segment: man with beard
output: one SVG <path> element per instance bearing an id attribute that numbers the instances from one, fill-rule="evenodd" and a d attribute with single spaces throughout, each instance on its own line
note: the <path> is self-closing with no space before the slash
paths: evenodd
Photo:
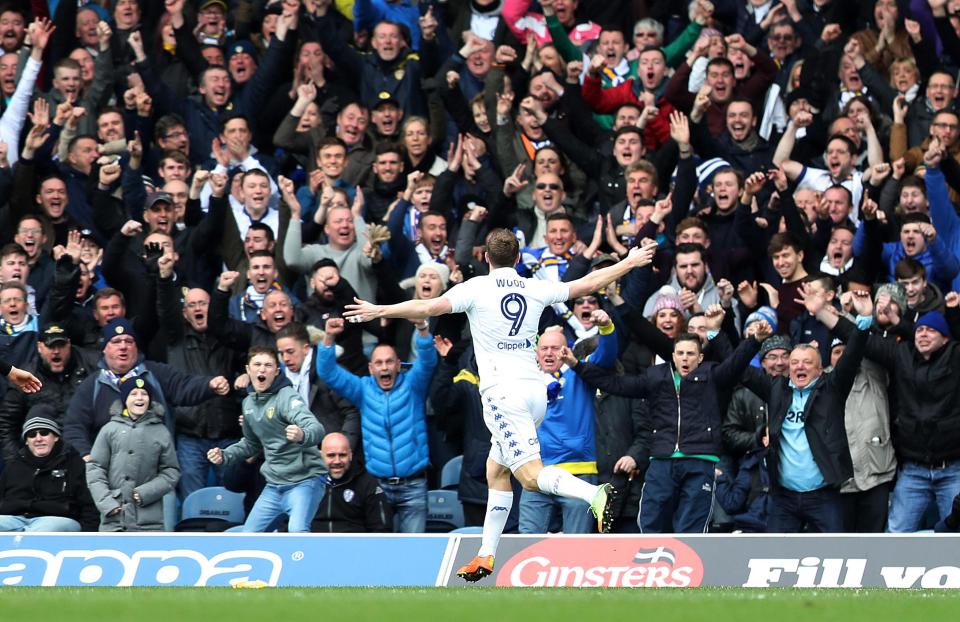
<path id="1" fill-rule="evenodd" d="M 16 53 L 23 43 L 27 28 L 27 21 L 26 14 L 19 8 L 13 5 L 5 5 L 0 12 L 0 48 L 6 53 Z"/>
<path id="2" fill-rule="evenodd" d="M 157 311 L 160 322 L 159 341 L 163 349 L 163 359 L 171 366 L 193 375 L 234 377 L 242 367 L 239 354 L 209 330 L 209 314 L 210 296 L 205 290 L 198 288 L 186 289 L 182 296 L 179 282 L 174 279 L 175 256 L 167 254 L 159 260 L 156 284 Z M 177 458 L 181 468 L 178 490 L 181 499 L 185 499 L 191 493 L 207 485 L 210 465 L 206 458 L 207 452 L 214 447 L 224 448 L 237 441 L 241 435 L 237 419 L 239 404 L 234 397 L 218 395 L 193 406 L 180 406 L 175 409 L 175 433 Z M 214 469 L 218 486 L 222 481 L 222 469 Z"/>
<path id="3" fill-rule="evenodd" d="M 403 176 L 404 164 L 402 150 L 399 144 L 390 142 L 383 142 L 378 144 L 375 150 L 375 157 L 372 167 L 373 175 L 369 185 L 363 189 L 364 209 L 364 219 L 369 223 L 380 223 L 386 216 L 390 205 L 396 201 L 399 194 L 403 192 L 407 179 Z"/>
<path id="4" fill-rule="evenodd" d="M 81 382 L 96 369 L 96 358 L 92 353 L 81 348 L 72 347 L 66 330 L 58 324 L 50 323 L 44 325 L 37 342 L 37 356 L 24 367 L 36 376 L 43 384 L 40 392 L 30 394 L 19 391 L 7 391 L 0 406 L 0 448 L 3 460 L 10 463 L 15 459 L 20 446 L 20 430 L 32 409 L 40 405 L 51 405 L 54 421 L 60 422 L 74 393 Z"/>
<path id="5" fill-rule="evenodd" d="M 320 451 L 329 472 L 326 493 L 311 524 L 311 531 L 325 533 L 381 533 L 392 532 L 392 510 L 377 479 L 368 474 L 361 464 L 354 460 L 352 445 L 345 435 L 337 432 L 329 432 L 321 443 Z"/>
<path id="6" fill-rule="evenodd" d="M 64 421 L 64 439 L 87 460 L 98 432 L 110 419 L 113 414 L 119 414 L 124 407 L 120 402 L 120 384 L 123 379 L 137 376 L 150 385 L 151 402 L 164 406 L 166 427 L 170 430 L 174 429 L 174 407 L 196 405 L 216 395 L 227 395 L 231 387 L 224 376 L 193 376 L 183 372 L 171 365 L 147 360 L 141 355 L 133 325 L 125 318 L 113 318 L 104 328 L 102 334 L 102 355 L 99 373 L 88 376 L 79 386 L 71 399 Z"/>
<path id="7" fill-rule="evenodd" d="M 317 374 L 315 363 L 315 347 L 305 325 L 294 322 L 281 329 L 276 336 L 276 345 L 283 367 L 283 372 L 317 419 L 328 433 L 335 432 L 344 434 L 349 440 L 350 446 L 359 449 L 360 435 L 359 412 L 355 406 L 332 390 L 326 384 Z"/>
<path id="8" fill-rule="evenodd" d="M 725 116 L 726 122 L 726 129 L 720 137 L 715 139 L 710 133 L 703 121 L 706 108 L 711 104 L 708 96 L 697 96 L 690 114 L 691 126 L 691 145 L 700 157 L 704 159 L 723 157 L 736 169 L 753 172 L 766 170 L 770 165 L 773 154 L 773 147 L 756 133 L 757 120 L 752 103 L 745 99 L 733 99 L 728 103 Z"/>
<path id="9" fill-rule="evenodd" d="M 688 318 L 693 314 L 705 311 L 710 305 L 723 303 L 723 293 L 718 286 L 707 266 L 705 259 L 706 249 L 700 244 L 687 243 L 678 245 L 675 250 L 673 272 L 667 283 L 678 293 L 684 316 Z M 658 297 L 655 293 L 646 301 L 642 316 L 651 317 Z"/>
<path id="10" fill-rule="evenodd" d="M 444 214 L 434 211 L 417 212 L 416 243 L 410 240 L 403 232 L 406 212 L 398 205 L 391 214 L 388 223 L 390 234 L 388 245 L 391 263 L 395 266 L 401 280 L 414 275 L 420 264 L 437 262 L 443 263 L 448 254 L 447 222 Z"/>
<path id="11" fill-rule="evenodd" d="M 305 301 L 296 307 L 295 318 L 297 322 L 321 329 L 329 317 L 338 317 L 344 312 L 346 304 L 352 304 L 357 293 L 346 279 L 342 277 L 335 261 L 329 258 L 317 260 L 311 271 L 309 285 L 313 292 Z M 378 336 L 381 332 L 378 324 L 374 322 L 360 324 L 351 322 L 345 325 L 343 332 L 338 335 L 337 345 L 343 347 L 343 352 L 338 358 L 338 363 L 353 374 L 362 375 L 366 373 L 367 361 L 363 351 L 363 331 L 366 330 Z"/>

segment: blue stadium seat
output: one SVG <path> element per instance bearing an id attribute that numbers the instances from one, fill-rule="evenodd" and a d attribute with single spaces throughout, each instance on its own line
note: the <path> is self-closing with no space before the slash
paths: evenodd
<path id="1" fill-rule="evenodd" d="M 232 492 L 223 487 L 206 487 L 192 493 L 183 501 L 181 521 L 177 525 L 175 531 L 222 531 L 231 526 L 244 523 L 245 515 L 243 504 L 244 494 Z"/>
<path id="2" fill-rule="evenodd" d="M 459 485 L 463 456 L 459 455 L 449 460 L 442 468 L 440 479 L 440 488 L 446 490 L 457 490 Z"/>
<path id="3" fill-rule="evenodd" d="M 431 533 L 446 533 L 454 529 L 464 527 L 464 518 L 462 505 L 457 496 L 457 492 L 450 490 L 432 490 L 428 492 L 427 507 L 427 523 L 426 532 Z"/>

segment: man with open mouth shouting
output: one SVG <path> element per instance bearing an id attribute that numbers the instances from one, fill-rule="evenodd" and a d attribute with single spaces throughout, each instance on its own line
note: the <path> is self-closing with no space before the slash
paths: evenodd
<path id="1" fill-rule="evenodd" d="M 324 435 L 323 427 L 309 409 L 301 396 L 281 372 L 276 352 L 272 347 L 254 347 L 249 350 L 246 371 L 250 379 L 247 396 L 243 402 L 243 439 L 224 450 L 218 447 L 211 448 L 206 456 L 214 465 L 227 464 L 249 458 L 262 451 L 264 456 L 261 472 L 267 483 L 249 514 L 243 528 L 244 532 L 263 532 L 271 529 L 283 513 L 288 516 L 288 532 L 310 532 L 310 524 L 325 490 L 323 477 L 327 471 L 319 450 L 319 444 Z"/>

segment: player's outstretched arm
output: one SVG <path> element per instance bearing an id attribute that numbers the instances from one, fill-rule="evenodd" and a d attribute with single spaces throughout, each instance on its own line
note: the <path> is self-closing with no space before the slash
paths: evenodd
<path id="1" fill-rule="evenodd" d="M 453 310 L 451 303 L 445 296 L 428 300 L 411 300 L 391 305 L 377 305 L 355 298 L 355 304 L 345 306 L 346 310 L 344 315 L 350 322 L 365 322 L 380 318 L 400 318 L 412 320 L 418 320 L 449 313 Z"/>
<path id="2" fill-rule="evenodd" d="M 595 292 L 611 282 L 619 279 L 634 268 L 646 266 L 652 262 L 657 246 L 656 241 L 648 240 L 639 247 L 632 248 L 626 258 L 616 264 L 594 271 L 583 277 L 569 283 L 569 296 L 573 299 Z"/>

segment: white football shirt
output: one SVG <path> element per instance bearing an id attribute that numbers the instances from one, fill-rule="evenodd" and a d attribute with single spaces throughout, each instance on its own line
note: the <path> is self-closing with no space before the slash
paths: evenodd
<path id="1" fill-rule="evenodd" d="M 475 277 L 453 287 L 443 295 L 451 302 L 453 313 L 466 312 L 470 325 L 480 378 L 480 391 L 502 382 L 519 381 L 543 381 L 536 359 L 536 341 L 540 316 L 546 306 L 569 300 L 569 287 L 567 283 L 520 277 L 514 268 L 498 268 L 486 276 Z"/>

